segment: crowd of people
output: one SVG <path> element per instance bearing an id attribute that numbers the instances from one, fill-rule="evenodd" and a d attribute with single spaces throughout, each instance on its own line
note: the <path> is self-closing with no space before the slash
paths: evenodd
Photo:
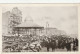
<path id="1" fill-rule="evenodd" d="M 7 46 L 3 48 L 6 49 L 10 48 L 10 51 L 14 52 L 18 51 L 16 52 L 27 51 L 38 52 L 42 50 L 44 48 L 46 48 L 46 51 L 49 52 L 51 48 L 53 52 L 54 51 L 57 49 L 64 49 L 62 50 L 66 49 L 66 51 L 78 51 L 78 39 L 77 38 L 73 38 L 69 37 L 71 38 L 64 36 L 60 36 L 62 35 L 58 36 L 54 35 L 56 36 L 51 35 L 53 36 L 35 36 L 29 35 L 31 36 L 19 36 L 18 39 L 20 40 L 16 41 L 16 40 L 13 41 L 17 43 L 14 45 L 13 46 L 13 42 L 11 46 Z"/>
<path id="2" fill-rule="evenodd" d="M 77 51 L 78 49 L 78 39 L 76 38 L 69 38 L 60 36 L 58 37 L 52 37 L 43 39 L 43 42 L 45 46 L 47 49 L 48 52 L 51 47 L 53 52 L 54 51 L 56 50 L 54 49 L 62 49 L 66 48 L 67 51 Z"/>

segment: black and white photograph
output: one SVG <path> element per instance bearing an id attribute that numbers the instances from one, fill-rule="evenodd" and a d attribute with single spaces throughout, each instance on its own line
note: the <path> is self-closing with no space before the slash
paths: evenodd
<path id="1" fill-rule="evenodd" d="M 2 7 L 2 52 L 77 52 L 79 50 L 79 46 L 78 29 L 78 7 L 76 6 L 39 6 L 36 4 L 38 6 L 24 6 L 26 7 L 18 6 Z"/>

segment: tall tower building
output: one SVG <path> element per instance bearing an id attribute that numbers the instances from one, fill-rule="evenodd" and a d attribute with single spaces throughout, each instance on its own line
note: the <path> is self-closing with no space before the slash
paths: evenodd
<path id="1" fill-rule="evenodd" d="M 2 19 L 3 23 L 2 21 L 3 25 L 2 23 L 3 27 L 3 33 L 8 34 L 12 34 L 14 30 L 14 26 L 19 25 L 17 24 L 21 24 L 22 20 L 22 12 L 16 7 L 15 7 L 11 10 L 13 11 L 8 11 L 2 14 Z M 5 33 L 5 31 L 6 31 L 6 32 Z"/>

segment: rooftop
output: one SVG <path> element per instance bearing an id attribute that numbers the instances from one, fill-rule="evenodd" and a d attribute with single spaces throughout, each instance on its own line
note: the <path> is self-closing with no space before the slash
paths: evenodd
<path id="1" fill-rule="evenodd" d="M 29 21 L 25 22 L 24 22 L 14 27 L 17 28 L 45 28 L 33 22 Z"/>

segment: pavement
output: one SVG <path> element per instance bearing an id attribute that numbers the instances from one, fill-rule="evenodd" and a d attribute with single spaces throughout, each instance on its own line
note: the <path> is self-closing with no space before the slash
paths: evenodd
<path id="1" fill-rule="evenodd" d="M 49 52 L 67 52 L 66 48 L 62 49 L 55 49 L 55 51 L 52 51 L 51 47 L 49 50 Z M 47 52 L 47 48 L 45 47 L 43 48 L 41 48 L 43 49 L 39 51 L 41 52 Z"/>

